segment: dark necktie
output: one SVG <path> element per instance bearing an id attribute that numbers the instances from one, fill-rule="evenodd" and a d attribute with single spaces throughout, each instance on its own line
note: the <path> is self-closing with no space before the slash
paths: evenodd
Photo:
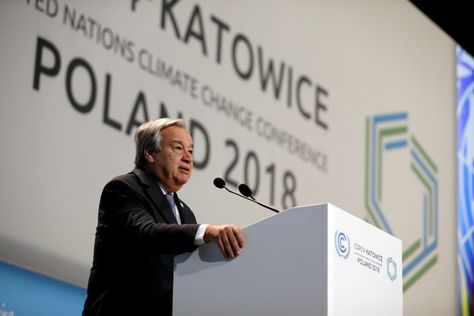
<path id="1" fill-rule="evenodd" d="M 173 194 L 171 193 L 167 193 L 166 196 L 167 200 L 172 212 L 174 215 L 179 225 L 180 223 L 181 225 L 181 220 L 175 203 Z"/>

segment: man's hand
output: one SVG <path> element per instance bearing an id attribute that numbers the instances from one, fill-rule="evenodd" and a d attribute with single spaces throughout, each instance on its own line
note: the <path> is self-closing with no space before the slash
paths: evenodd
<path id="1" fill-rule="evenodd" d="M 243 235 L 238 227 L 234 225 L 214 225 L 210 224 L 206 229 L 204 236 L 204 241 L 208 242 L 212 241 L 216 243 L 224 257 L 232 259 L 240 255 L 240 250 L 244 244 L 244 239 Z"/>

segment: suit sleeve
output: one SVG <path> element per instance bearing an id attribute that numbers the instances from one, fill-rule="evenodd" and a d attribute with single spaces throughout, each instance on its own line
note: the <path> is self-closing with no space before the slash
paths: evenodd
<path id="1" fill-rule="evenodd" d="M 106 185 L 102 193 L 99 209 L 99 225 L 97 234 L 110 237 L 125 247 L 130 247 L 136 250 L 140 249 L 149 252 L 168 254 L 178 254 L 195 250 L 194 241 L 199 224 L 187 224 L 183 225 L 175 224 L 170 224 L 157 221 L 151 216 L 149 208 L 152 207 L 142 194 L 125 182 L 118 180 L 113 180 Z"/>

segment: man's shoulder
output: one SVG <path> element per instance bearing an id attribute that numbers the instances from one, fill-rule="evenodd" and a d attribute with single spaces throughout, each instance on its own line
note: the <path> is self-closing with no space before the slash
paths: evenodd
<path id="1" fill-rule="evenodd" d="M 133 171 L 126 174 L 119 175 L 110 180 L 105 186 L 106 188 L 109 187 L 122 186 L 135 187 L 140 185 L 140 180 L 133 172 Z"/>
<path id="2" fill-rule="evenodd" d="M 136 183 L 137 179 L 137 177 L 132 171 L 130 172 L 125 174 L 119 175 L 113 178 L 110 182 L 117 181 L 126 182 L 135 181 Z"/>
<path id="3" fill-rule="evenodd" d="M 144 170 L 138 169 L 134 169 L 126 174 L 121 175 L 117 176 L 110 181 L 107 185 L 120 184 L 125 184 L 130 187 L 136 188 L 140 187 L 141 188 L 147 188 L 154 184 L 154 180 L 152 176 Z"/>

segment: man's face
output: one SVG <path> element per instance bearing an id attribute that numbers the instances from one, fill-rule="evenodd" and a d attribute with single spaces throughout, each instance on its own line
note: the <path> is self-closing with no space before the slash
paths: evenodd
<path id="1" fill-rule="evenodd" d="M 190 178 L 192 173 L 193 163 L 193 159 L 192 155 L 193 151 L 193 144 L 191 136 L 185 128 L 178 126 L 170 126 L 160 131 L 161 136 L 160 147 L 159 151 L 149 156 L 148 161 L 153 172 L 167 192 L 177 192 Z"/>

